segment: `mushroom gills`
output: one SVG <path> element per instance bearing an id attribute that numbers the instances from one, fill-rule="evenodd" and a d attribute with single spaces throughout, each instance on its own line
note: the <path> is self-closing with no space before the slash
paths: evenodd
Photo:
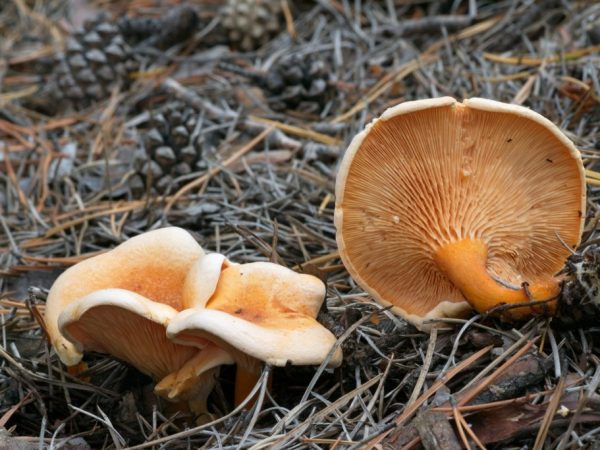
<path id="1" fill-rule="evenodd" d="M 551 277 L 546 280 L 513 288 L 507 283 L 491 275 L 487 270 L 488 252 L 487 245 L 480 239 L 463 239 L 458 241 L 445 244 L 435 252 L 434 259 L 440 269 L 461 292 L 472 307 L 479 312 L 485 312 L 502 304 L 519 304 L 533 301 L 537 302 L 550 301 L 537 308 L 541 311 L 553 312 L 556 306 L 556 301 L 551 301 L 558 296 L 560 289 L 558 279 Z M 532 312 L 532 307 L 525 306 L 512 309 L 507 313 L 510 318 L 517 318 Z"/>

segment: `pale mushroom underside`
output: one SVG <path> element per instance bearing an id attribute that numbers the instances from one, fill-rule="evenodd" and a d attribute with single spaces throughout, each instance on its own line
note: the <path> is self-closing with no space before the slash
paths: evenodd
<path id="1" fill-rule="evenodd" d="M 523 281 L 533 282 L 559 271 L 570 252 L 578 244 L 583 223 L 585 187 L 580 156 L 572 144 L 551 122 L 525 108 L 474 98 L 461 104 L 450 97 L 426 101 L 408 102 L 388 111 L 353 141 L 343 161 L 336 185 L 336 223 L 338 243 L 343 260 L 351 275 L 380 302 L 394 305 L 399 313 L 416 323 L 427 317 L 455 315 L 466 309 L 463 296 L 441 272 L 434 262 L 434 253 L 444 244 L 468 238 L 484 240 L 489 250 L 488 269 L 491 275 L 519 287 Z"/>

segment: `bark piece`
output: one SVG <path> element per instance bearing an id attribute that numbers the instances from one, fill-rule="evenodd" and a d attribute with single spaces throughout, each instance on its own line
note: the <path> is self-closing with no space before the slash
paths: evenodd
<path id="1" fill-rule="evenodd" d="M 425 450 L 461 450 L 460 445 L 446 415 L 440 412 L 433 412 L 427 410 L 417 415 L 414 421 L 416 428 L 421 439 L 421 442 Z"/>

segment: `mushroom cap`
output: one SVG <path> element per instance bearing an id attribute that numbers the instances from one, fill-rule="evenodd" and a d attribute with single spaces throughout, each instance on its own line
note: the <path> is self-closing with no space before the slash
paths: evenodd
<path id="1" fill-rule="evenodd" d="M 150 301 L 165 305 L 176 311 L 183 309 L 183 289 L 185 278 L 189 269 L 204 253 L 202 249 L 189 233 L 179 228 L 171 227 L 152 231 L 133 237 L 110 251 L 83 261 L 70 268 L 60 275 L 51 288 L 46 305 L 45 322 L 51 342 L 63 362 L 68 365 L 75 365 L 81 360 L 82 354 L 80 349 L 62 335 L 59 329 L 59 316 L 69 304 L 79 300 L 96 291 L 107 289 L 121 289 L 137 294 L 137 298 L 144 297 Z"/>
<path id="2" fill-rule="evenodd" d="M 67 305 L 58 320 L 59 331 L 72 343 L 80 354 L 85 350 L 106 353 L 131 364 L 154 379 L 159 380 L 178 370 L 197 353 L 199 349 L 174 343 L 167 338 L 165 329 L 170 320 L 177 314 L 177 310 L 167 305 L 155 302 L 133 292 L 122 289 L 104 289 L 92 293 Z"/>
<path id="3" fill-rule="evenodd" d="M 402 103 L 389 109 L 353 139 L 342 161 L 336 182 L 335 224 L 340 255 L 351 276 L 380 303 L 393 306 L 393 310 L 419 327 L 428 318 L 460 316 L 470 310 L 462 294 L 439 269 L 434 260 L 435 251 L 446 244 L 470 238 L 482 240 L 488 247 L 487 270 L 492 277 L 514 286 L 546 279 L 560 270 L 572 248 L 578 246 L 585 215 L 585 179 L 580 154 L 569 139 L 549 120 L 524 107 L 475 98 L 460 102 L 448 97 Z"/>
<path id="4" fill-rule="evenodd" d="M 320 364 L 324 360 L 336 341 L 335 337 L 315 320 L 325 295 L 325 285 L 314 276 L 295 273 L 291 270 L 273 263 L 257 262 L 240 265 L 225 264 L 214 293 L 204 304 L 200 301 L 197 307 L 182 311 L 172 320 L 167 328 L 167 335 L 178 343 L 203 346 L 206 338 L 231 353 L 239 364 L 251 364 L 243 355 L 258 359 L 277 366 L 282 366 L 289 362 L 296 365 Z M 341 361 L 341 352 L 338 348 L 328 364 L 336 367 Z"/>

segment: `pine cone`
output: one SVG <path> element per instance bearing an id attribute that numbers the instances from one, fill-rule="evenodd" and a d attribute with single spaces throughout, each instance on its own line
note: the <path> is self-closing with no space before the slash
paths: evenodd
<path id="1" fill-rule="evenodd" d="M 170 11 L 165 17 L 157 18 L 135 17 L 125 16 L 118 21 L 118 26 L 125 39 L 131 44 L 142 42 L 147 45 L 163 49 L 171 46 L 188 38 L 197 28 L 199 19 L 193 8 L 189 6 L 181 6 Z"/>
<path id="2" fill-rule="evenodd" d="M 293 55 L 282 60 L 272 68 L 271 72 L 265 77 L 262 84 L 267 94 L 267 99 L 272 109 L 282 111 L 290 109 L 310 113 L 319 113 L 334 96 L 334 90 L 331 84 L 331 77 L 326 65 L 322 60 L 310 55 L 303 58 L 298 55 Z"/>
<path id="3" fill-rule="evenodd" d="M 257 48 L 265 44 L 276 34 L 281 30 L 282 22 L 282 14 L 281 5 L 278 0 L 228 0 L 222 12 L 222 25 L 226 30 L 230 44 L 235 48 L 245 51 L 249 51 Z"/>
<path id="4" fill-rule="evenodd" d="M 100 100 L 107 98 L 115 87 L 126 89 L 129 85 L 131 73 L 139 69 L 139 64 L 130 46 L 142 41 L 147 45 L 159 48 L 166 48 L 189 37 L 197 28 L 198 18 L 193 8 L 184 6 L 174 9 L 166 17 L 157 19 L 124 17 L 114 23 L 103 16 L 84 24 L 84 29 L 73 33 L 66 43 L 64 51 L 56 56 L 56 63 L 50 79 L 49 90 L 55 100 L 71 103 L 75 109 L 83 109 Z"/>
<path id="5" fill-rule="evenodd" d="M 151 114 L 150 124 L 151 129 L 145 133 L 144 144 L 144 149 L 136 155 L 134 162 L 136 168 L 143 179 L 150 183 L 158 192 L 162 193 L 181 184 L 177 178 L 201 169 L 202 142 L 197 138 L 198 112 L 184 104 L 177 101 L 166 105 Z"/>
<path id="6" fill-rule="evenodd" d="M 117 26 L 102 19 L 86 22 L 83 30 L 75 32 L 67 41 L 64 51 L 56 56 L 56 64 L 49 85 L 52 93 L 56 100 L 69 102 L 77 109 L 82 109 L 89 106 L 94 102 L 107 98 L 115 87 L 125 88 L 129 81 L 129 74 L 137 69 L 138 65 Z"/>
<path id="7" fill-rule="evenodd" d="M 571 326 L 579 326 L 596 323 L 600 315 L 600 245 L 591 245 L 581 254 L 576 254 L 570 257 L 566 265 L 566 273 L 565 280 L 558 304 L 557 318 L 561 324 Z"/>

